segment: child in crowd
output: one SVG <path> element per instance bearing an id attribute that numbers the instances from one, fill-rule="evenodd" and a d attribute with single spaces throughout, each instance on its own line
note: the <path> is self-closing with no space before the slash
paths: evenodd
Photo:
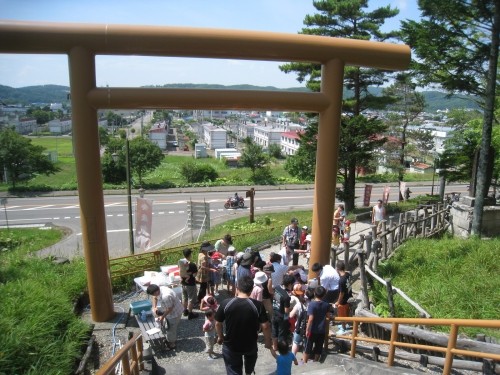
<path id="1" fill-rule="evenodd" d="M 216 299 L 211 295 L 209 294 L 204 297 L 201 302 L 200 306 L 200 310 L 203 311 L 211 311 L 216 312 L 218 308 L 218 303 Z"/>
<path id="2" fill-rule="evenodd" d="M 235 279 L 233 269 L 233 267 L 236 261 L 235 252 L 235 248 L 231 246 L 230 246 L 228 250 L 228 254 L 225 260 L 225 266 L 226 278 L 227 288 L 230 296 L 234 296 L 235 292 Z"/>
<path id="3" fill-rule="evenodd" d="M 205 352 L 208 354 L 208 359 L 212 361 L 216 355 L 213 350 L 216 339 L 215 318 L 215 314 L 213 310 L 209 310 L 205 312 L 205 321 L 203 326 L 203 330 L 205 338 L 206 348 Z"/>
<path id="4" fill-rule="evenodd" d="M 262 301 L 263 299 L 264 284 L 266 284 L 268 280 L 266 273 L 260 271 L 255 274 L 254 281 L 254 287 L 251 293 L 250 297 L 259 301 Z"/>
<path id="5" fill-rule="evenodd" d="M 278 341 L 278 349 L 279 355 L 271 348 L 271 352 L 273 356 L 276 360 L 277 366 L 276 375 L 291 375 L 292 363 L 295 365 L 298 365 L 298 362 L 294 354 L 290 352 L 288 344 L 284 341 Z"/>
<path id="6" fill-rule="evenodd" d="M 351 222 L 348 220 L 345 221 L 344 234 L 343 239 L 343 243 L 349 243 L 350 238 L 351 226 L 350 228 Z"/>
<path id="7" fill-rule="evenodd" d="M 221 284 L 221 270 L 222 270 L 221 266 L 222 254 L 218 252 L 214 252 L 209 254 L 210 258 L 210 268 L 215 269 L 210 274 L 210 279 L 209 283 L 210 289 L 211 294 L 218 296 L 219 294 L 218 292 L 219 284 Z"/>
<path id="8" fill-rule="evenodd" d="M 332 247 L 333 245 L 336 249 L 340 244 L 340 229 L 338 225 L 333 225 L 332 230 Z"/>

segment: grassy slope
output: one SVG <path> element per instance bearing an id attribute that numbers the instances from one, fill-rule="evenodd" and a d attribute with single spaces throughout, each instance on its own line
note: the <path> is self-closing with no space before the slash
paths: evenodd
<path id="1" fill-rule="evenodd" d="M 394 257 L 380 267 L 379 272 L 384 278 L 391 277 L 394 285 L 401 289 L 428 311 L 436 318 L 499 319 L 500 293 L 500 264 L 497 259 L 500 252 L 500 239 L 489 240 L 446 238 L 441 240 L 416 240 L 410 241 L 402 246 Z M 416 316 L 416 311 L 398 296 L 396 299 L 398 316 Z M 383 309 L 385 297 L 382 291 L 377 287 L 376 298 L 381 298 L 380 303 Z M 472 334 L 478 331 L 471 329 L 464 329 L 465 333 Z M 500 337 L 500 332 L 492 331 L 489 335 Z"/>
<path id="2" fill-rule="evenodd" d="M 73 303 L 86 286 L 85 266 L 82 260 L 63 265 L 54 265 L 51 261 L 25 255 L 31 252 L 50 245 L 60 240 L 63 233 L 57 230 L 22 229 L 0 230 L 0 294 L 1 298 L 0 309 L 0 344 L 1 351 L 0 360 L 0 373 L 11 374 L 72 374 L 77 359 L 81 354 L 82 345 L 89 331 L 89 326 L 73 313 Z"/>

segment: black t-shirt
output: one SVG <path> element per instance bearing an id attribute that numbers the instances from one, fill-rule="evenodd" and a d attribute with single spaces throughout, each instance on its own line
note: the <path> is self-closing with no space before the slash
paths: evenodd
<path id="1" fill-rule="evenodd" d="M 185 279 L 182 279 L 181 284 L 184 285 L 188 286 L 192 286 L 196 285 L 196 283 L 195 274 L 196 274 L 198 270 L 196 264 L 192 262 L 190 262 L 188 266 L 187 272 L 192 274 L 188 275 Z"/>
<path id="2" fill-rule="evenodd" d="M 257 349 L 257 340 L 260 324 L 268 321 L 267 314 L 261 302 L 250 298 L 231 298 L 223 301 L 217 310 L 215 316 L 215 320 L 224 324 L 224 343 L 231 351 L 238 352 L 249 352 Z"/>
<path id="3" fill-rule="evenodd" d="M 339 293 L 344 293 L 342 300 L 340 302 L 341 306 L 347 304 L 349 298 L 350 298 L 348 286 L 348 281 L 350 277 L 350 275 L 347 271 L 343 276 L 340 276 L 339 283 Z M 336 302 L 338 301 L 333 301 Z"/>
<path id="4" fill-rule="evenodd" d="M 282 318 L 284 317 L 285 309 L 290 307 L 291 298 L 286 290 L 280 286 L 275 287 L 275 291 L 272 302 L 273 306 L 274 314 L 277 318 Z"/>
<path id="5" fill-rule="evenodd" d="M 268 283 L 267 281 L 262 284 L 263 291 L 262 294 L 262 298 L 265 299 L 270 299 L 271 297 L 271 293 L 269 292 Z"/>

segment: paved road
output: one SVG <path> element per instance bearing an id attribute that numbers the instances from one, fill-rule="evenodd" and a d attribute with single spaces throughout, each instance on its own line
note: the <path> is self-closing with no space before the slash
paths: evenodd
<path id="1" fill-rule="evenodd" d="M 6 214 L 10 226 L 44 224 L 51 223 L 55 225 L 69 228 L 73 233 L 65 239 L 45 252 L 49 254 L 70 257 L 82 253 L 80 218 L 79 204 L 77 196 L 59 197 L 9 198 L 6 207 L 6 212 L 0 207 L 0 227 L 6 227 Z M 200 191 L 187 193 L 174 193 L 146 194 L 145 198 L 153 199 L 153 220 L 152 241 L 153 245 L 166 241 L 178 235 L 187 225 L 187 204 L 188 200 L 199 201 L 205 201 L 210 203 L 211 220 L 212 225 L 238 216 L 248 215 L 248 209 L 227 210 L 222 207 L 230 193 L 226 192 L 207 192 Z M 128 254 L 128 215 L 126 195 L 105 195 L 104 199 L 110 256 L 114 257 Z M 306 210 L 312 208 L 313 200 L 313 190 L 303 190 L 257 190 L 255 200 L 255 208 L 256 214 L 268 211 L 274 212 L 294 210 Z M 410 186 L 414 196 L 420 194 L 430 193 L 431 185 Z M 374 185 L 371 198 L 373 203 L 382 197 L 383 184 Z M 466 185 L 449 185 L 446 192 L 455 191 L 466 192 Z M 357 201 L 358 206 L 362 204 L 363 184 L 356 189 Z M 392 196 L 395 196 L 395 188 L 394 186 Z M 242 190 L 239 186 L 238 191 L 243 194 Z M 135 211 L 135 198 L 133 203 Z"/>

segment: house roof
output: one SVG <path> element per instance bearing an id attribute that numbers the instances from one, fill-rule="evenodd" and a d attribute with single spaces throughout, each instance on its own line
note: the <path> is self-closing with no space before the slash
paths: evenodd
<path id="1" fill-rule="evenodd" d="M 289 138 L 299 139 L 300 138 L 300 134 L 303 134 L 303 131 L 287 131 L 289 132 L 284 132 L 283 131 L 282 136 Z"/>
<path id="2" fill-rule="evenodd" d="M 431 165 L 425 163 L 417 162 L 418 163 L 414 163 L 413 166 L 414 168 L 423 169 L 428 169 L 432 167 Z"/>

